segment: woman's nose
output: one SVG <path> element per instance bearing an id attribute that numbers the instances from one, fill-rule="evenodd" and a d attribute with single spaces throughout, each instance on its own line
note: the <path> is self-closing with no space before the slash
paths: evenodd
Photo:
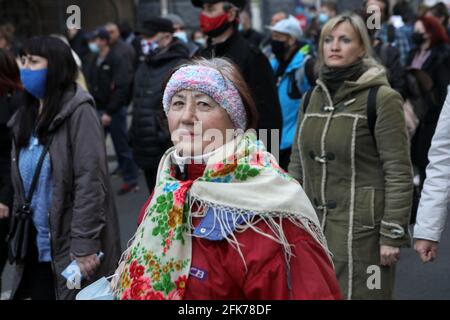
<path id="1" fill-rule="evenodd" d="M 182 115 L 182 122 L 186 123 L 187 124 L 192 124 L 195 122 L 196 118 L 195 107 L 193 103 L 191 103 L 188 101 Z"/>
<path id="2" fill-rule="evenodd" d="M 338 51 L 340 49 L 339 42 L 338 40 L 333 40 L 331 48 L 332 51 Z"/>

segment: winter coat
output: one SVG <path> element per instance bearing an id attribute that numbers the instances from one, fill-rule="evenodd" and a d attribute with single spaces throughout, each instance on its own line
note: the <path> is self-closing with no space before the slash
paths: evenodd
<path id="1" fill-rule="evenodd" d="M 11 182 L 11 170 L 10 172 L 11 154 L 12 138 L 9 130 L 7 126 L 8 122 L 15 112 L 20 106 L 22 94 L 18 94 L 12 95 L 8 94 L 0 98 L 0 203 L 9 206 L 12 204 L 12 194 L 13 192 Z"/>
<path id="2" fill-rule="evenodd" d="M 126 105 L 129 93 L 131 82 L 131 74 L 129 70 L 129 64 L 123 62 L 123 57 L 119 56 L 111 49 L 100 65 L 97 65 L 98 54 L 91 57 L 91 60 L 88 64 L 85 75 L 88 83 L 89 91 L 93 97 L 98 110 L 102 110 L 111 116 L 115 113 L 122 107 Z"/>
<path id="3" fill-rule="evenodd" d="M 344 296 L 349 299 L 392 299 L 395 271 L 395 267 L 380 267 L 381 290 L 371 290 L 367 285 L 368 277 L 372 275 L 370 267 L 380 265 L 380 244 L 396 247 L 408 246 L 410 242 L 408 228 L 412 197 L 412 172 L 401 96 L 389 86 L 385 72 L 377 67 L 368 69 L 357 81 L 346 81 L 337 91 L 330 102 L 329 91 L 320 80 L 313 90 L 306 113 L 300 113 L 295 141 L 293 147 L 289 173 L 298 180 L 303 181 L 304 190 L 312 202 L 321 221 L 324 233 L 333 256 L 336 273 Z M 367 116 L 367 104 L 369 88 L 379 85 L 379 90 L 376 99 L 376 111 L 377 115 L 373 137 L 370 131 Z"/>
<path id="4" fill-rule="evenodd" d="M 428 152 L 431 145 L 431 142 L 447 92 L 447 87 L 450 83 L 450 49 L 448 45 L 436 45 L 431 49 L 431 53 L 429 57 L 423 65 L 421 70 L 425 71 L 433 81 L 433 87 L 429 94 L 424 97 L 427 107 L 424 118 L 419 125 L 412 142 L 412 151 L 411 149 L 413 163 L 423 172 L 428 164 Z M 407 65 L 410 65 L 418 49 L 412 51 L 409 57 Z"/>
<path id="5" fill-rule="evenodd" d="M 237 31 L 233 35 L 224 42 L 214 46 L 210 46 L 200 52 L 200 55 L 207 58 L 216 57 L 224 57 L 229 59 L 238 66 L 249 87 L 256 104 L 259 115 L 259 120 L 258 129 L 282 129 L 282 115 L 277 93 L 276 82 L 274 75 L 269 62 L 259 49 L 248 42 Z"/>
<path id="6" fill-rule="evenodd" d="M 295 55 L 278 81 L 278 94 L 282 112 L 283 121 L 280 150 L 291 148 L 293 142 L 296 129 L 297 118 L 302 95 L 310 89 L 310 84 L 306 76 L 304 66 L 306 62 L 310 57 L 308 56 L 300 50 Z M 272 58 L 271 63 L 274 73 L 278 68 L 279 62 L 276 58 Z"/>
<path id="7" fill-rule="evenodd" d="M 165 151 L 169 148 L 171 144 L 170 133 L 168 132 L 165 115 L 163 114 L 162 99 L 163 91 L 162 84 L 166 76 L 173 68 L 189 58 L 189 51 L 179 40 L 175 40 L 167 49 L 153 56 L 148 57 L 144 62 L 140 64 L 136 73 L 134 82 L 133 107 L 133 118 L 130 130 L 130 136 L 135 162 L 142 168 L 157 168 L 160 160 Z"/>
<path id="8" fill-rule="evenodd" d="M 104 258 L 101 263 L 100 267 L 89 281 L 83 280 L 81 286 L 83 287 L 103 276 L 108 276 L 114 273 L 121 253 L 118 220 L 109 178 L 103 130 L 98 119 L 93 98 L 78 86 L 73 90 L 69 90 L 64 94 L 61 111 L 56 115 L 49 128 L 49 133 L 53 138 L 49 151 L 51 162 L 53 188 L 52 201 L 49 213 L 49 220 L 52 255 L 52 266 L 55 282 L 56 299 L 74 299 L 79 290 L 69 290 L 66 281 L 61 274 L 66 267 L 71 263 L 70 254 L 81 257 L 103 252 Z M 13 145 L 12 156 L 12 181 L 15 192 L 14 199 L 14 209 L 24 202 L 20 186 L 21 182 L 17 164 L 18 151 L 17 146 Z M 25 265 L 20 263 L 15 265 L 15 273 L 12 292 L 13 298 L 22 278 Z M 9 124 L 13 131 L 13 136 L 17 137 L 19 126 L 17 115 L 20 111 L 11 120 Z"/>
<path id="9" fill-rule="evenodd" d="M 281 246 L 277 242 L 250 229 L 243 232 L 236 233 L 236 241 L 241 244 L 243 257 L 240 256 L 237 250 L 224 240 L 212 240 L 207 238 L 193 237 L 190 275 L 186 284 L 185 300 L 303 300 L 340 300 L 342 297 L 334 271 L 327 254 L 313 238 L 310 234 L 286 220 L 283 224 L 283 231 L 287 240 L 292 246 L 293 255 L 288 266 Z M 188 164 L 186 168 L 186 180 L 194 180 L 202 176 L 205 165 Z M 209 228 L 201 218 L 193 218 L 193 225 L 197 228 L 204 227 Z M 254 226 L 260 228 L 262 232 L 270 234 L 270 229 L 266 223 L 262 221 Z M 153 192 L 142 208 L 139 219 L 139 224 L 153 196 Z M 242 257 L 246 261 L 245 266 Z"/>
<path id="10" fill-rule="evenodd" d="M 450 211 L 450 87 L 449 85 L 447 98 L 441 113 L 432 142 L 430 150 L 428 155 L 430 162 L 426 170 L 426 178 L 422 192 L 417 217 L 416 224 L 414 228 L 414 238 L 421 239 L 425 239 L 435 241 L 439 241 L 442 233 L 444 229 L 447 216 Z"/>

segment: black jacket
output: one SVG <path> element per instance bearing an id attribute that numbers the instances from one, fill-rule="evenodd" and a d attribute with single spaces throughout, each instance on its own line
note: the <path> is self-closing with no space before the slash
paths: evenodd
<path id="1" fill-rule="evenodd" d="M 97 63 L 99 56 L 98 54 L 92 56 L 89 66 L 85 69 L 87 74 L 85 74 L 88 84 L 89 90 L 95 100 L 98 109 L 106 112 L 107 114 L 112 115 L 119 110 L 122 106 L 126 105 L 129 93 L 131 82 L 131 73 L 129 69 L 129 64 L 123 62 L 123 57 L 116 55 L 115 50 L 110 50 L 104 60 L 99 64 Z"/>
<path id="2" fill-rule="evenodd" d="M 247 41 L 236 31 L 232 36 L 223 43 L 213 46 L 209 46 L 200 53 L 203 57 L 210 58 L 214 56 L 219 57 L 225 57 L 231 59 L 240 69 L 248 85 L 255 100 L 259 115 L 259 120 L 258 129 L 279 129 L 281 137 L 282 118 L 281 109 L 277 92 L 276 81 L 272 69 L 268 60 L 259 49 Z"/>
<path id="3" fill-rule="evenodd" d="M 447 94 L 447 87 L 450 83 L 450 46 L 443 44 L 434 46 L 431 50 L 431 54 L 422 66 L 422 70 L 429 75 L 433 82 L 433 88 L 424 98 L 427 109 L 423 118 L 417 130 L 414 138 L 412 142 L 412 153 L 413 163 L 424 171 L 428 163 L 428 152 L 431 145 L 431 141 Z M 406 64 L 409 66 L 418 50 L 416 49 L 411 52 Z"/>
<path id="4" fill-rule="evenodd" d="M 9 130 L 7 126 L 8 121 L 19 107 L 20 105 L 22 94 L 10 95 L 9 94 L 0 98 L 0 203 L 9 206 L 12 204 L 12 198 L 13 194 L 11 182 L 11 173 L 10 169 L 11 159 L 12 138 Z"/>
<path id="5" fill-rule="evenodd" d="M 263 34 L 262 34 L 257 31 L 253 29 L 250 29 L 246 31 L 241 31 L 241 35 L 248 41 L 252 44 L 257 47 L 259 47 L 264 38 Z"/>
<path id="6" fill-rule="evenodd" d="M 144 168 L 152 168 L 157 167 L 163 154 L 171 144 L 170 134 L 168 133 L 166 118 L 163 112 L 162 102 L 163 90 L 162 85 L 163 81 L 169 72 L 176 66 L 189 58 L 189 52 L 186 46 L 178 40 L 174 40 L 171 45 L 164 50 L 151 56 L 147 56 L 145 62 L 141 63 L 137 70 L 134 81 L 133 108 L 133 118 L 130 130 L 130 138 L 135 160 L 139 167 Z"/>
<path id="7" fill-rule="evenodd" d="M 374 52 L 379 59 L 382 65 L 386 68 L 389 82 L 392 88 L 404 96 L 405 96 L 405 72 L 404 68 L 401 63 L 400 58 L 400 51 L 395 47 L 388 43 L 384 43 L 380 41 L 374 48 Z"/>

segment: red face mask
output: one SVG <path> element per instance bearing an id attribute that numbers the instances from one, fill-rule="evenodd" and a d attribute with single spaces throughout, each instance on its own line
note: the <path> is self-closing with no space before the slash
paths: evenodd
<path id="1" fill-rule="evenodd" d="M 203 33 L 207 34 L 222 27 L 222 26 L 228 22 L 228 15 L 229 14 L 225 13 L 219 16 L 212 18 L 207 16 L 202 13 L 200 15 L 200 27 Z"/>

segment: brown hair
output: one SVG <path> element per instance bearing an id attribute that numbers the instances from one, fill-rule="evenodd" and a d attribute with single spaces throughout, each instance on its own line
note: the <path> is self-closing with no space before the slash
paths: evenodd
<path id="1" fill-rule="evenodd" d="M 257 128 L 258 120 L 258 114 L 255 102 L 250 92 L 250 90 L 241 73 L 238 66 L 232 63 L 229 59 L 221 58 L 215 58 L 209 59 L 201 58 L 197 58 L 179 66 L 172 70 L 163 83 L 163 90 L 167 85 L 167 84 L 174 73 L 183 67 L 190 66 L 201 66 L 214 69 L 220 72 L 222 76 L 232 82 L 235 86 L 239 93 L 245 108 L 247 120 L 247 125 L 246 130 Z"/>
<path id="2" fill-rule="evenodd" d="M 12 42 L 13 38 L 14 31 L 14 27 L 13 26 L 9 24 L 4 24 L 6 25 L 0 25 L 0 38 L 4 38 L 8 46 L 10 46 Z"/>
<path id="3" fill-rule="evenodd" d="M 4 49 L 0 49 L 0 97 L 7 93 L 23 89 L 22 88 L 19 69 L 12 53 Z"/>

